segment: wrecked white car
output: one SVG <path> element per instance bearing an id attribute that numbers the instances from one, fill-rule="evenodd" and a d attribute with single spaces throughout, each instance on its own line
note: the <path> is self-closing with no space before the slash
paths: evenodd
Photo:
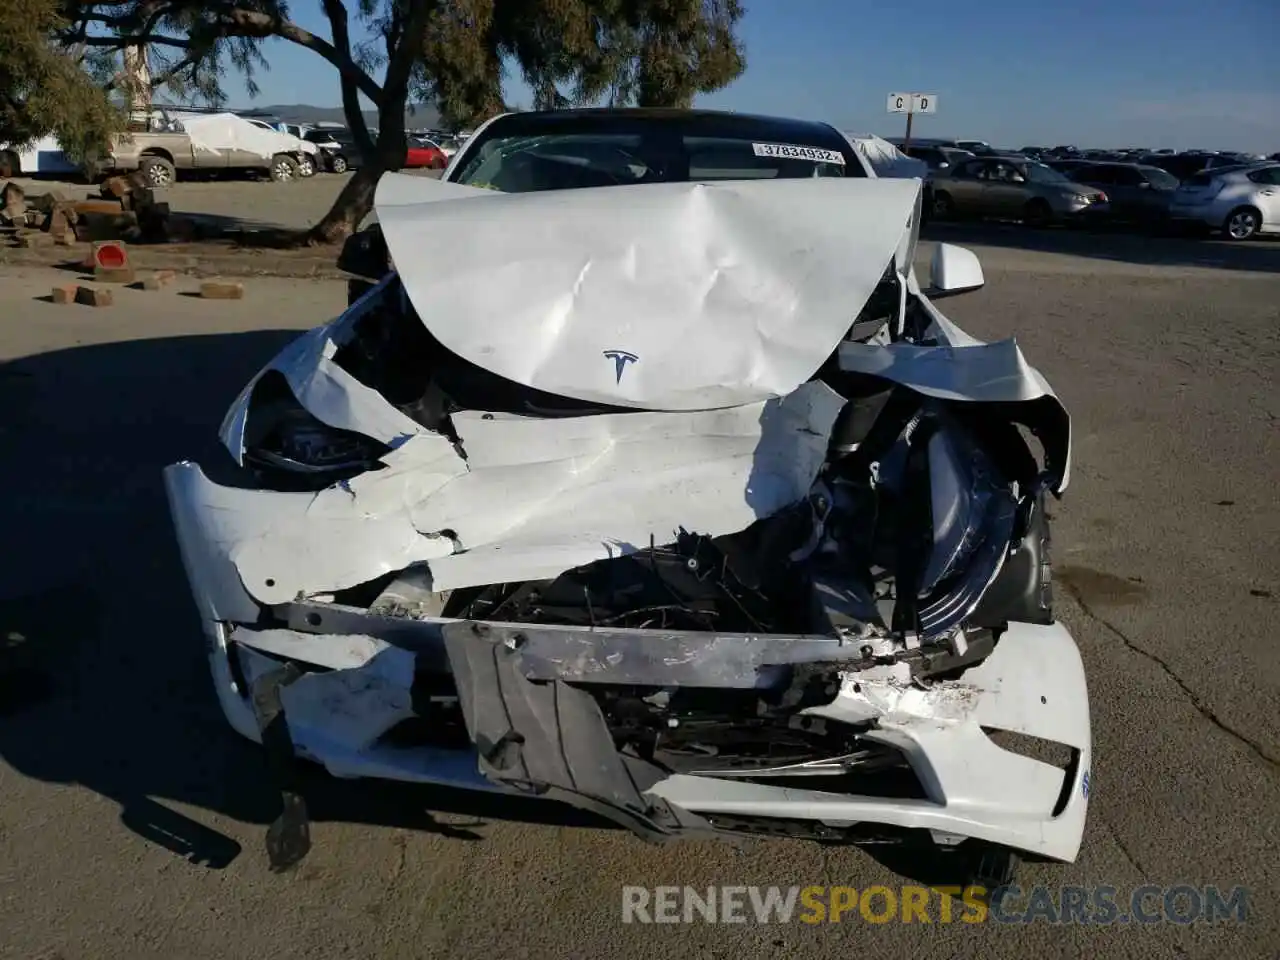
<path id="1" fill-rule="evenodd" d="M 1045 499 L 1068 486 L 1070 418 L 1012 341 L 979 343 L 947 320 L 930 300 L 982 286 L 982 269 L 968 250 L 939 245 L 926 290 L 914 274 L 921 182 L 876 178 L 839 134 L 825 126 L 700 113 L 605 111 L 501 117 L 476 133 L 439 182 L 389 175 L 378 186 L 377 209 L 386 259 L 344 315 L 300 337 L 243 389 L 221 431 L 245 478 L 220 486 L 193 462 L 171 465 L 164 476 L 181 552 L 207 635 L 216 693 L 230 725 L 285 760 L 304 757 L 343 777 L 389 778 L 545 797 L 599 813 L 650 839 L 730 831 L 864 843 L 920 836 L 945 849 L 976 842 L 998 854 L 988 882 L 1007 879 L 1011 851 L 1073 861 L 1080 845 L 1088 800 L 1091 741 L 1086 682 L 1076 644 L 1052 612 Z M 306 852 L 305 804 L 288 792 L 272 855 L 285 862 Z"/>

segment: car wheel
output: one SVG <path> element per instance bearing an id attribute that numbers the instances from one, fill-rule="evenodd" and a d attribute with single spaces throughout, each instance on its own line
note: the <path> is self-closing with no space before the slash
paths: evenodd
<path id="1" fill-rule="evenodd" d="M 1232 240 L 1249 240 L 1257 234 L 1262 224 L 1262 219 L 1258 210 L 1250 207 L 1243 207 L 1235 209 L 1228 215 L 1223 224 L 1223 232 Z"/>
<path id="2" fill-rule="evenodd" d="M 299 164 L 291 157 L 281 154 L 272 158 L 270 169 L 270 178 L 277 182 L 291 182 L 299 176 Z"/>
<path id="3" fill-rule="evenodd" d="M 430 167 L 433 170 L 443 170 L 447 164 L 443 158 L 433 158 Z"/>
<path id="4" fill-rule="evenodd" d="M 176 170 L 173 164 L 163 158 L 152 156 L 142 157 L 139 165 L 139 169 L 148 185 L 153 188 L 160 188 L 172 185 L 176 178 Z"/>
<path id="5" fill-rule="evenodd" d="M 1045 200 L 1037 198 L 1028 202 L 1025 206 L 1023 220 L 1028 226 L 1043 227 L 1050 225 L 1053 220 L 1052 208 Z"/>
<path id="6" fill-rule="evenodd" d="M 0 177 L 10 178 L 20 176 L 21 174 L 21 165 L 20 160 L 16 153 L 9 151 L 0 152 Z"/>
<path id="7" fill-rule="evenodd" d="M 955 205 L 951 196 L 945 192 L 935 192 L 933 196 L 932 205 L 932 216 L 937 219 L 949 219 L 955 216 Z"/>
<path id="8" fill-rule="evenodd" d="M 339 155 L 334 157 L 331 162 L 331 169 L 336 174 L 342 174 L 348 171 L 348 164 L 345 158 Z"/>
<path id="9" fill-rule="evenodd" d="M 315 164 L 310 155 L 303 155 L 298 164 L 298 172 L 301 177 L 306 178 L 313 176 L 316 172 Z"/>

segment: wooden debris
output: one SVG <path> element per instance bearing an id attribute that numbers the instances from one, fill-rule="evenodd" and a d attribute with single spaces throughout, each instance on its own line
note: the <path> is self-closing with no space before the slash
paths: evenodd
<path id="1" fill-rule="evenodd" d="M 200 294 L 203 299 L 238 300 L 244 298 L 244 288 L 242 283 L 212 281 L 203 283 L 200 287 Z"/>
<path id="2" fill-rule="evenodd" d="M 25 209 L 26 204 L 25 193 L 19 185 L 13 182 L 7 182 L 0 190 L 0 207 L 8 208 L 12 206 L 20 206 Z"/>
<path id="3" fill-rule="evenodd" d="M 20 248 L 35 248 L 52 245 L 54 241 L 53 237 L 46 233 L 35 231 L 28 231 L 17 234 L 17 243 Z"/>
<path id="4" fill-rule="evenodd" d="M 65 205 L 69 203 L 67 196 L 61 190 L 53 190 L 30 199 L 29 203 L 31 207 L 41 214 L 50 215 L 59 205 Z"/>
<path id="5" fill-rule="evenodd" d="M 76 302 L 79 289 L 79 285 L 75 284 L 68 284 L 55 287 L 52 289 L 51 298 L 53 303 L 62 305 L 71 304 Z"/>
<path id="6" fill-rule="evenodd" d="M 74 203 L 74 210 L 81 215 L 89 214 L 120 215 L 125 212 L 118 200 L 92 199 L 87 199 Z"/>

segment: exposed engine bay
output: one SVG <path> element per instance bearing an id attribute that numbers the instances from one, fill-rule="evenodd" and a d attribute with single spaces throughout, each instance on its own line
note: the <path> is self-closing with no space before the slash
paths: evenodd
<path id="1" fill-rule="evenodd" d="M 944 847 L 969 839 L 1071 860 L 1080 842 L 1089 759 L 1088 708 L 1077 650 L 1053 614 L 1046 499 L 1067 486 L 1071 433 L 1064 409 L 1011 341 L 984 345 L 953 327 L 919 288 L 910 265 L 918 184 L 852 188 L 896 211 L 878 242 L 883 260 L 853 276 L 860 308 L 781 333 L 758 321 L 759 345 L 682 367 L 679 354 L 719 321 L 712 315 L 626 339 L 596 312 L 586 334 L 560 337 L 531 359 L 524 328 L 573 330 L 574 310 L 592 303 L 591 277 L 611 272 L 609 262 L 580 267 L 571 299 L 514 295 L 505 322 L 425 312 L 448 302 L 453 281 L 376 271 L 343 317 L 299 339 L 247 386 L 223 424 L 223 440 L 245 472 L 235 484 L 216 485 L 194 463 L 171 466 L 165 477 L 185 564 L 207 629 L 219 702 L 235 728 L 285 756 L 316 760 L 336 775 L 418 780 L 556 798 L 613 819 L 649 839 L 742 830 L 865 842 L 919 830 Z M 480 250 L 501 225 L 466 199 L 431 202 L 431 212 L 467 223 Z M 1063 748 L 1049 763 L 996 744 L 1002 733 Z M 409 249 L 413 220 L 379 209 L 392 251 Z M 728 211 L 771 194 L 752 184 L 709 196 Z M 645 275 L 640 233 L 623 257 L 626 285 Z M 774 280 L 803 294 L 820 284 L 809 267 Z M 683 183 L 665 187 L 675 208 L 709 199 Z M 556 207 L 611 203 L 607 188 Z M 704 284 L 688 300 L 698 310 L 716 307 Z M 651 373 L 663 351 L 673 359 L 669 378 Z M 800 186 L 818 203 L 832 186 Z M 738 234 L 706 229 L 713 247 Z"/>

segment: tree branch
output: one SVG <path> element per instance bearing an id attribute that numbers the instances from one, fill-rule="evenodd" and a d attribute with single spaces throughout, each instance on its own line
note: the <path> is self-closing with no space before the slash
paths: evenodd
<path id="1" fill-rule="evenodd" d="M 339 70 L 341 77 L 352 82 L 367 97 L 375 102 L 381 98 L 382 90 L 368 74 L 357 66 L 351 56 L 349 42 L 340 49 L 292 22 L 267 13 L 237 8 L 227 12 L 220 17 L 223 32 L 241 36 L 258 37 L 278 36 L 318 54 Z M 342 16 L 344 24 L 346 13 L 343 7 Z"/>
<path id="2" fill-rule="evenodd" d="M 85 37 L 76 41 L 81 45 L 88 47 L 111 48 L 117 49 L 138 44 L 152 44 L 190 50 L 193 46 L 191 40 L 161 36 L 153 36 L 142 39 L 130 37 L 112 36 L 110 37 Z"/>
<path id="3" fill-rule="evenodd" d="M 353 79 L 344 74 L 340 74 L 340 86 L 344 115 L 357 147 L 365 157 L 372 156 L 373 142 L 362 112 L 357 87 Z M 340 53 L 350 59 L 351 53 L 348 12 L 342 0 L 322 0 L 322 6 L 330 24 L 335 46 Z M 371 98 L 375 104 L 380 104 L 380 98 Z"/>

